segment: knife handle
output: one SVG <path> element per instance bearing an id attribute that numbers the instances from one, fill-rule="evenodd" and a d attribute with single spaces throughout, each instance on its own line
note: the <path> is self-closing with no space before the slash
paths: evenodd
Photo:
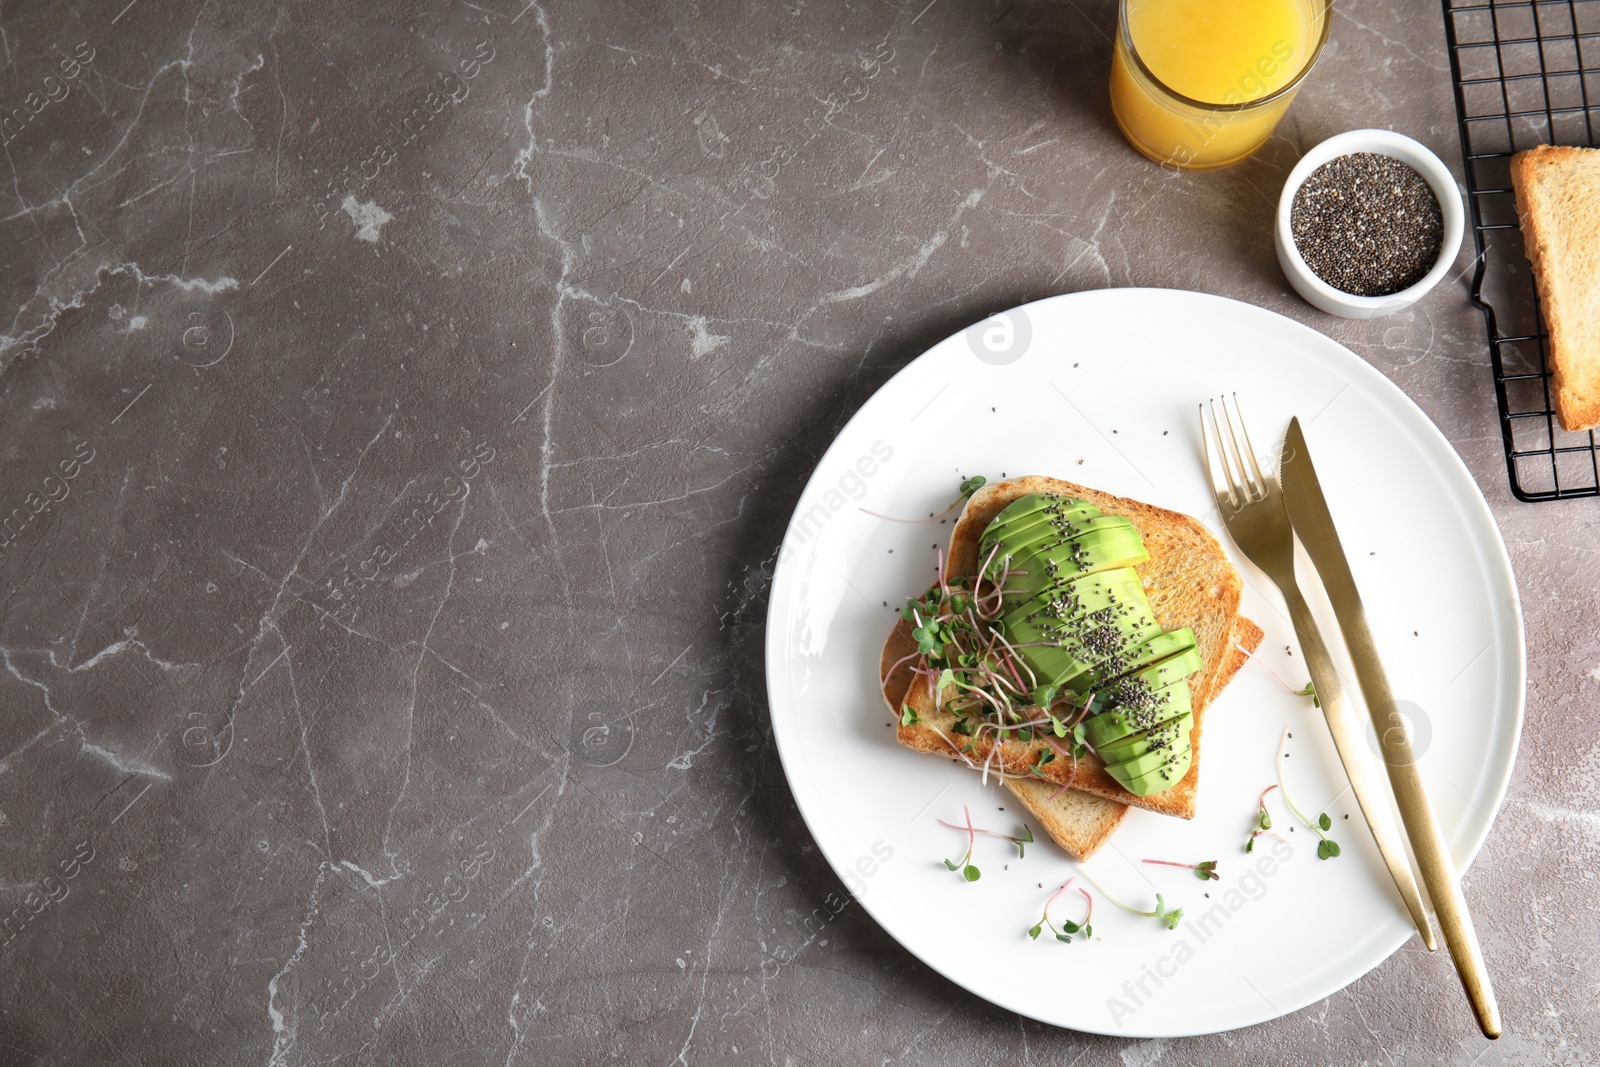
<path id="1" fill-rule="evenodd" d="M 1366 753 L 1364 731 L 1349 703 L 1319 629 L 1297 585 L 1287 581 L 1280 586 L 1303 654 L 1311 673 L 1314 690 L 1353 791 L 1382 858 L 1427 949 L 1435 950 L 1437 946 L 1413 872 L 1385 801 L 1384 791 Z"/>
<path id="2" fill-rule="evenodd" d="M 1360 625 L 1349 628 L 1346 640 L 1357 669 L 1361 689 L 1372 715 L 1393 790 L 1412 849 L 1446 943 L 1482 1032 L 1491 1039 L 1501 1035 L 1501 1021 L 1493 988 L 1448 846 L 1431 804 L 1403 717 L 1397 707 L 1363 611 Z"/>

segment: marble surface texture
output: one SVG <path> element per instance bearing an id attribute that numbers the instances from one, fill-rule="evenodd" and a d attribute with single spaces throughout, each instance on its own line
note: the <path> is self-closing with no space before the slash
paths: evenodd
<path id="1" fill-rule="evenodd" d="M 34 2 L 1 7 L 0 491 L 30 515 L 0 557 L 0 1062 L 7 1064 L 972 1064 L 1592 1064 L 1600 1059 L 1597 864 L 1600 860 L 1600 501 L 1521 505 L 1507 491 L 1480 319 L 1459 277 L 1391 320 L 1336 322 L 1294 297 L 1274 261 L 1270 212 L 1300 152 L 1331 133 L 1376 123 L 1416 136 L 1460 168 L 1441 12 L 1433 2 L 1339 0 L 1330 47 L 1276 136 L 1253 160 L 1220 173 L 1171 177 L 1131 152 L 1113 127 L 1105 94 L 1115 7 L 1103 0 L 520 1 L 117 0 L 94 4 Z M 1411 946 L 1325 1003 L 1242 1032 L 1180 1042 L 1129 1042 L 1052 1029 L 990 1007 L 926 969 L 852 906 L 815 936 L 800 921 L 842 885 L 816 851 L 782 776 L 767 719 L 761 637 L 773 556 L 802 483 L 839 426 L 887 377 L 938 339 L 1000 308 L 1053 293 L 1127 284 L 1204 289 L 1278 310 L 1338 338 L 1396 382 L 1442 427 L 1484 490 L 1511 551 L 1528 617 L 1528 716 L 1510 797 L 1467 881 L 1508 1026 L 1498 1045 L 1477 1038 L 1446 961 Z"/>

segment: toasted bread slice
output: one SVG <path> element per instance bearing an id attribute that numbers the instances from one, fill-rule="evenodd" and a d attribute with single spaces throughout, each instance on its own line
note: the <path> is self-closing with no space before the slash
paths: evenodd
<path id="1" fill-rule="evenodd" d="M 990 521 L 1010 502 L 1029 493 L 1051 493 L 1086 500 L 1108 514 L 1125 515 L 1137 526 L 1151 558 L 1136 568 L 1143 582 L 1154 618 L 1166 631 L 1189 626 L 1194 632 L 1204 666 L 1189 681 L 1195 712 L 1190 740 L 1197 753 L 1184 777 L 1170 789 L 1140 797 L 1126 791 L 1092 754 L 1081 760 L 1055 760 L 1042 767 L 1043 777 L 1114 801 L 1184 818 L 1194 818 L 1203 710 L 1222 679 L 1231 654 L 1242 588 L 1241 578 L 1214 537 L 1190 516 L 1053 478 L 1032 475 L 988 485 L 971 496 L 952 534 L 949 571 L 957 575 L 972 575 L 978 568 L 979 539 Z M 909 684 L 904 702 L 916 713 L 918 722 L 897 727 L 897 739 L 906 746 L 950 758 L 960 751 L 951 734 L 956 716 L 936 704 L 929 684 Z M 1044 740 L 995 742 L 989 733 L 975 740 L 971 759 L 1011 774 L 1027 774 L 1049 747 Z"/>
<path id="2" fill-rule="evenodd" d="M 1511 175 L 1527 257 L 1532 263 L 1543 319 L 1549 335 L 1548 351 L 1555 391 L 1555 407 L 1564 429 L 1578 432 L 1600 426 L 1600 149 L 1541 146 L 1515 154 L 1511 162 Z"/>

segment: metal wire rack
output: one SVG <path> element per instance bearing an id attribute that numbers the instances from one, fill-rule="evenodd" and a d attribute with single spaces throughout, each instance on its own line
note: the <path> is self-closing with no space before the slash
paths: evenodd
<path id="1" fill-rule="evenodd" d="M 1518 151 L 1541 144 L 1588 146 L 1600 145 L 1600 0 L 1442 0 L 1477 257 L 1472 294 L 1486 321 L 1502 436 L 1511 488 L 1516 497 L 1527 502 L 1600 495 L 1600 453 L 1594 432 L 1565 432 L 1554 416 L 1547 345 L 1531 269 L 1525 256 L 1510 181 L 1510 158 Z"/>

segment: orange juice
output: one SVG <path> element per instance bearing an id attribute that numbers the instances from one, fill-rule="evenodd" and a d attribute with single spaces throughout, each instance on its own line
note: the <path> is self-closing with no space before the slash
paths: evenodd
<path id="1" fill-rule="evenodd" d="M 1119 33 L 1113 58 L 1111 89 L 1113 110 L 1125 136 L 1144 154 L 1164 164 L 1196 169 L 1226 165 L 1246 157 L 1270 136 L 1324 42 L 1329 18 L 1328 0 L 1122 0 Z"/>

